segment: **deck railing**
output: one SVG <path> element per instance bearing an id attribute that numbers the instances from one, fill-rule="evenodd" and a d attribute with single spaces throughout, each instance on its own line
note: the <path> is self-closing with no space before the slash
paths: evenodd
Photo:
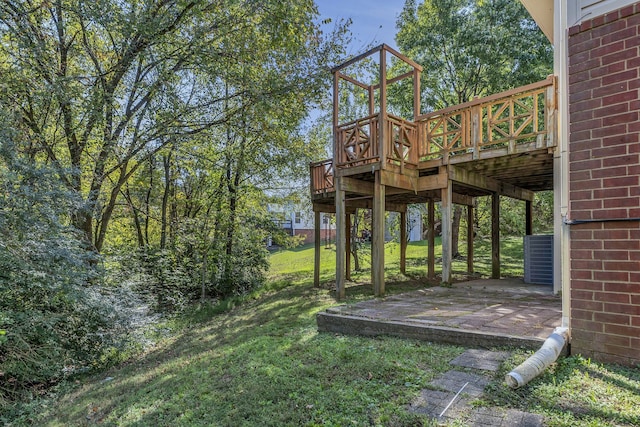
<path id="1" fill-rule="evenodd" d="M 387 163 L 398 165 L 402 170 L 406 166 L 417 167 L 418 159 L 418 126 L 414 123 L 389 114 L 386 121 L 387 128 L 385 133 L 388 145 L 385 151 L 387 155 Z"/>
<path id="2" fill-rule="evenodd" d="M 311 181 L 310 186 L 312 195 L 316 195 L 334 191 L 333 159 L 328 159 L 323 161 L 312 163 L 310 164 Z"/>
<path id="3" fill-rule="evenodd" d="M 379 132 L 378 119 L 379 115 L 375 114 L 343 124 L 339 125 L 335 132 L 336 143 L 335 158 L 337 167 L 348 167 L 362 165 L 379 161 L 378 132 Z"/>
<path id="4" fill-rule="evenodd" d="M 380 123 L 379 115 L 375 114 L 340 125 L 336 128 L 336 165 L 341 168 L 363 165 L 380 161 L 380 143 L 379 139 Z M 385 131 L 385 150 L 387 163 L 398 165 L 402 168 L 406 166 L 417 166 L 418 156 L 418 126 L 414 123 L 389 114 L 384 121 Z"/>
<path id="5" fill-rule="evenodd" d="M 443 159 L 446 164 L 451 157 L 472 152 L 474 158 L 478 158 L 483 150 L 507 149 L 507 154 L 517 152 L 520 147 L 526 150 L 531 146 L 535 148 L 552 147 L 556 145 L 556 98 L 555 77 L 550 77 L 543 81 L 420 116 L 417 121 L 421 136 L 418 155 L 420 160 Z"/>
<path id="6" fill-rule="evenodd" d="M 385 115 L 383 126 L 385 138 L 384 145 L 379 145 L 380 115 L 375 114 L 337 126 L 335 130 L 335 145 L 334 160 L 337 168 L 347 168 L 380 162 L 380 168 L 395 165 L 401 169 L 418 167 L 420 161 L 440 160 L 446 165 L 457 157 L 461 160 L 483 158 L 483 152 L 493 151 L 497 153 L 508 154 L 557 146 L 557 112 L 556 80 L 553 75 L 546 80 L 420 116 L 413 122 L 389 114 Z M 313 195 L 333 191 L 333 159 L 311 164 L 311 190 Z M 381 152 L 386 157 L 385 163 L 380 161 Z"/>

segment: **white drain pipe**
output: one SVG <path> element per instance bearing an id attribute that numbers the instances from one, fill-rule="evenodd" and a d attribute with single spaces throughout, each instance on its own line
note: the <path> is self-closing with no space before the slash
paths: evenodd
<path id="1" fill-rule="evenodd" d="M 568 328 L 564 327 L 557 327 L 551 335 L 546 340 L 540 349 L 525 361 L 506 375 L 505 380 L 508 386 L 515 389 L 524 385 L 539 375 L 558 358 L 568 339 Z"/>

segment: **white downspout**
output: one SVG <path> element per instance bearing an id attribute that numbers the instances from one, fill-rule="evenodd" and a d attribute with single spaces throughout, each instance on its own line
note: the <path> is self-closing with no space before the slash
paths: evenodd
<path id="1" fill-rule="evenodd" d="M 558 327 L 554 331 L 547 339 L 541 348 L 524 362 L 506 375 L 505 380 L 508 386 L 514 389 L 524 385 L 539 375 L 558 358 L 568 339 L 568 328 Z"/>

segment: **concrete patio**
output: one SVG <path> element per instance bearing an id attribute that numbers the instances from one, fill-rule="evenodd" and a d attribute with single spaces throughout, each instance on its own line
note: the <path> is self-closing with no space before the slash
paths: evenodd
<path id="1" fill-rule="evenodd" d="M 521 279 L 463 281 L 450 287 L 434 287 L 353 304 L 336 306 L 317 315 L 318 331 L 371 336 L 388 335 L 481 348 L 508 347 L 521 347 L 537 350 L 556 327 L 561 325 L 561 297 L 553 294 L 551 286 L 525 285 Z"/>

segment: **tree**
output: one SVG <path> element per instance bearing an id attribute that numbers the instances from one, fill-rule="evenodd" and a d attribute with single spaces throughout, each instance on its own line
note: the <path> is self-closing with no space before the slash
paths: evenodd
<path id="1" fill-rule="evenodd" d="M 0 54 L 8 59 L 1 64 L 0 96 L 21 114 L 19 123 L 30 156 L 58 168 L 67 187 L 82 196 L 83 203 L 72 214 L 74 224 L 84 232 L 89 247 L 102 251 L 117 203 L 131 178 L 151 158 L 172 144 L 183 143 L 191 136 L 238 119 L 246 108 L 272 98 L 299 96 L 300 100 L 316 100 L 322 92 L 321 74 L 337 58 L 339 40 L 325 40 L 313 20 L 317 12 L 314 2 L 307 0 L 290 4 L 281 1 L 227 0 L 213 3 L 202 0 L 131 1 L 102 0 L 82 1 L 56 0 L 34 4 L 25 0 L 6 0 L 0 6 Z M 293 103 L 303 114 L 309 107 L 309 102 Z"/>
<path id="2" fill-rule="evenodd" d="M 407 0 L 397 23 L 398 31 L 396 38 L 400 50 L 424 67 L 421 84 L 422 91 L 421 95 L 422 105 L 428 109 L 437 110 L 540 80 L 552 72 L 553 56 L 552 47 L 520 2 L 509 0 L 426 0 L 420 4 L 413 0 Z M 457 206 L 454 212 L 452 252 L 454 256 L 458 255 L 458 235 L 461 212 L 461 207 Z M 395 87 L 390 99 L 406 112 L 411 111 L 411 100 L 402 98 L 400 89 Z"/>

